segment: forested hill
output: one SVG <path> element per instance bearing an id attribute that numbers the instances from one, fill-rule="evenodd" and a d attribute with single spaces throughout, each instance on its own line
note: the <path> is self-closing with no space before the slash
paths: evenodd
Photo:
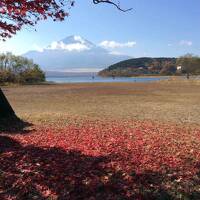
<path id="1" fill-rule="evenodd" d="M 123 61 L 122 61 L 113 65 L 112 65 L 105 69 L 99 72 L 100 77 L 101 76 L 127 76 L 146 75 L 172 75 L 177 73 L 176 60 L 176 58 L 154 58 L 146 57 L 142 57 L 140 58 L 131 59 Z"/>

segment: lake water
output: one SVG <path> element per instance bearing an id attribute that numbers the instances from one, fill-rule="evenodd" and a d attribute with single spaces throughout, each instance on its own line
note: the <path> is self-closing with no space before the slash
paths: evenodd
<path id="1" fill-rule="evenodd" d="M 165 77 L 116 77 L 114 78 L 110 77 L 106 77 L 94 76 L 89 76 L 83 75 L 85 76 L 64 76 L 60 77 L 52 76 L 47 76 L 46 79 L 48 81 L 58 83 L 90 83 L 107 82 L 149 82 L 162 80 L 167 78 Z"/>

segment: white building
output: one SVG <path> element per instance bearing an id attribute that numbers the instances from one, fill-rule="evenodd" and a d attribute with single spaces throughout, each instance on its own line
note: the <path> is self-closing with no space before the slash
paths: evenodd
<path id="1" fill-rule="evenodd" d="M 177 66 L 177 71 L 181 71 L 182 70 L 182 66 Z"/>

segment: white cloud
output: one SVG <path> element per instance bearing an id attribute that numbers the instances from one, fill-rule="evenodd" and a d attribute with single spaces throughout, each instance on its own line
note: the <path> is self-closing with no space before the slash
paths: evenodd
<path id="1" fill-rule="evenodd" d="M 170 47 L 174 45 L 170 43 L 166 45 Z"/>
<path id="2" fill-rule="evenodd" d="M 114 41 L 110 41 L 104 40 L 106 41 L 103 41 L 99 44 L 100 46 L 108 49 L 121 48 L 127 47 L 130 48 L 135 46 L 136 44 L 136 42 L 134 41 L 130 41 L 125 43 L 121 43 Z"/>
<path id="3" fill-rule="evenodd" d="M 109 54 L 114 55 L 126 55 L 118 51 L 110 51 Z"/>
<path id="4" fill-rule="evenodd" d="M 79 43 L 65 44 L 61 41 L 59 42 L 52 42 L 51 45 L 50 45 L 45 49 L 57 50 L 55 49 L 60 50 L 75 51 L 80 51 L 87 50 L 91 49 L 86 45 L 81 42 L 82 43 Z"/>
<path id="5" fill-rule="evenodd" d="M 33 44 L 33 49 L 37 51 L 41 52 L 45 51 L 43 50 L 45 49 L 36 44 Z"/>
<path id="6" fill-rule="evenodd" d="M 192 46 L 193 42 L 192 44 L 192 41 L 186 40 L 181 40 L 179 43 L 179 45 L 184 46 Z"/>
<path id="7" fill-rule="evenodd" d="M 79 42 L 83 44 L 85 43 L 84 38 L 83 40 L 81 36 L 76 36 L 75 34 L 74 39 L 74 40 Z"/>

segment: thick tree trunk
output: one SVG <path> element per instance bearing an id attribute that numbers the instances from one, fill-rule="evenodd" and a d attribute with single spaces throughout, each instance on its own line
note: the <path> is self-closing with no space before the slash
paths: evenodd
<path id="1" fill-rule="evenodd" d="M 15 116 L 15 113 L 8 101 L 6 97 L 0 87 L 0 115 L 1 119 L 3 116 L 3 118 L 8 117 Z"/>

